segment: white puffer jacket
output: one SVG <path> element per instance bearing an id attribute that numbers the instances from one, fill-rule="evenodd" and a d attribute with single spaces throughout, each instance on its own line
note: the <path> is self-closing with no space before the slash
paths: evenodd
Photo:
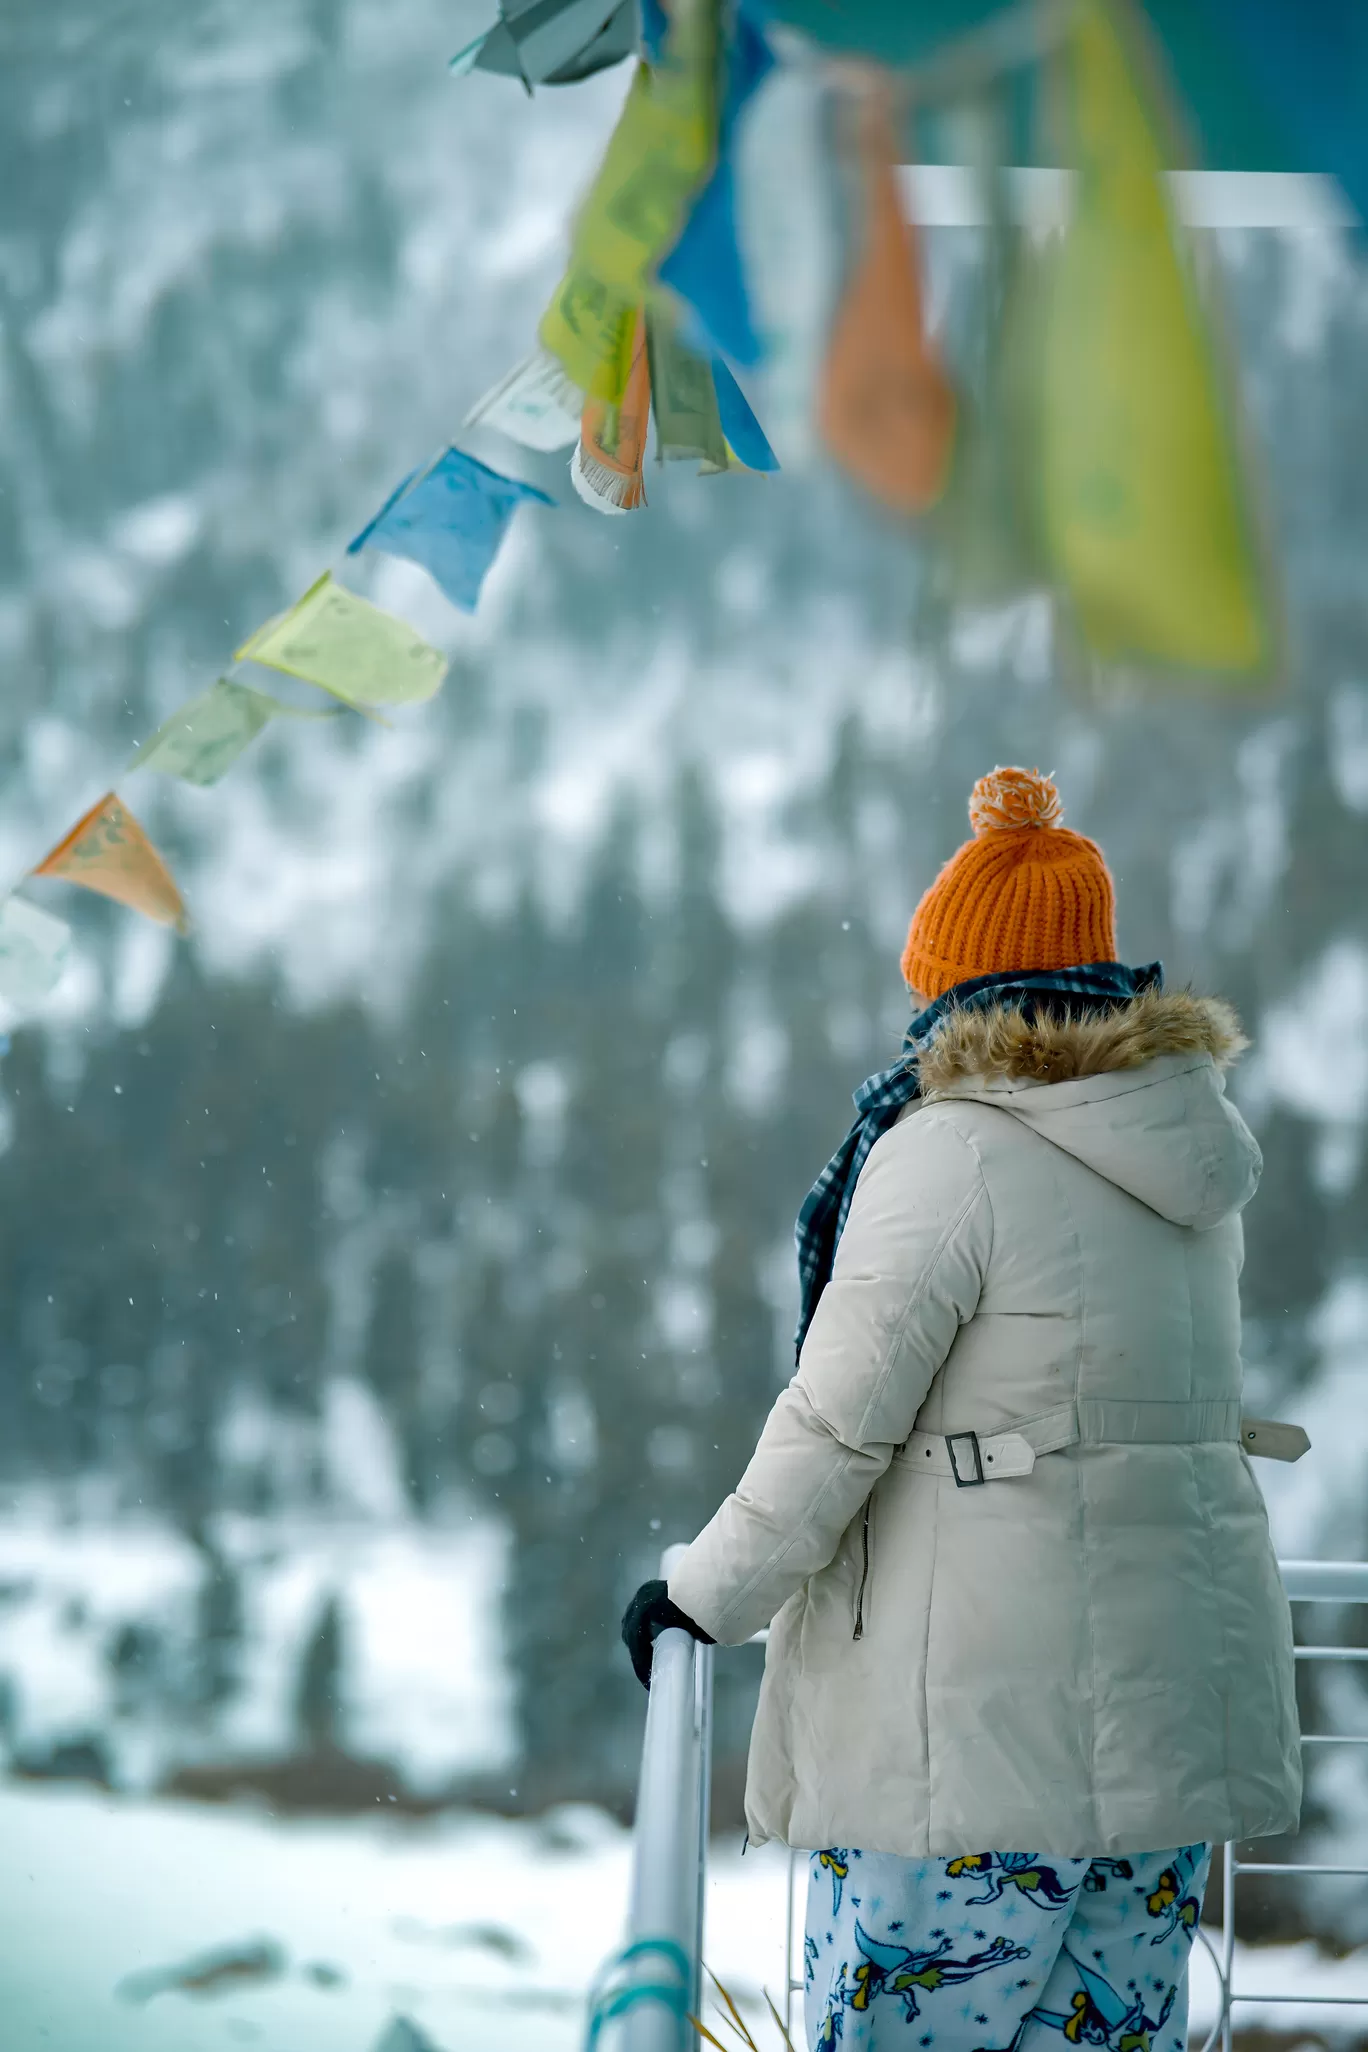
<path id="1" fill-rule="evenodd" d="M 1260 1492 L 1239 1441 L 1241 1211 L 1258 1183 L 1259 1149 L 1224 1093 L 1221 1070 L 1242 1045 L 1233 1015 L 1214 1001 L 1151 993 L 1106 1019 L 1029 1025 L 1016 1013 L 953 1016 L 921 1066 L 925 1095 L 871 1151 L 794 1379 L 775 1404 L 743 1480 L 670 1575 L 670 1596 L 722 1643 L 739 1643 L 773 1620 L 749 1764 L 747 1815 L 752 1839 L 931 1856 L 1004 1848 L 1082 1857 L 1281 1832 L 1296 1824 L 1301 1790 L 1291 1631 Z"/>

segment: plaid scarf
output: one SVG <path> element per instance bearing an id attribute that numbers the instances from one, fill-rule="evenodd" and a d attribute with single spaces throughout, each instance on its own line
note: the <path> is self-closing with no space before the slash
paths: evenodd
<path id="1" fill-rule="evenodd" d="M 799 1351 L 828 1279 L 861 1170 L 876 1141 L 896 1123 L 901 1111 L 920 1094 L 918 1058 L 952 1011 L 986 1011 L 998 1005 L 1016 1006 L 1028 1021 L 1040 1013 L 1078 1016 L 1108 1011 L 1147 991 L 1162 988 L 1162 970 L 1158 962 L 1136 970 L 1117 963 L 1095 963 L 1062 970 L 988 975 L 956 984 L 910 1022 L 898 1063 L 867 1080 L 853 1095 L 857 1118 L 803 1203 L 795 1229 L 802 1303 L 795 1342 Z"/>

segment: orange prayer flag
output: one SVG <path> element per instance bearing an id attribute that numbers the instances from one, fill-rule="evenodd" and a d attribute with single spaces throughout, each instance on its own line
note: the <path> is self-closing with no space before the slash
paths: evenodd
<path id="1" fill-rule="evenodd" d="M 865 245 L 836 318 L 819 391 L 819 426 L 830 452 L 871 494 L 899 513 L 914 514 L 927 510 L 940 497 L 949 473 L 956 418 L 955 394 L 926 333 L 915 238 L 900 209 L 896 172 L 897 152 L 889 85 L 880 79 L 866 86 L 859 112 L 859 153 L 867 204 Z"/>
<path id="2" fill-rule="evenodd" d="M 159 923 L 173 925 L 182 933 L 188 930 L 186 911 L 177 888 L 163 860 L 133 815 L 125 808 L 115 792 L 105 795 L 34 869 L 32 875 L 58 877 L 110 897 Z"/>
<path id="3" fill-rule="evenodd" d="M 580 441 L 572 463 L 572 480 L 581 497 L 605 512 L 624 512 L 646 506 L 643 471 L 650 412 L 651 393 L 645 312 L 638 314 L 631 364 L 621 404 L 615 406 L 591 396 L 586 401 L 582 416 Z"/>

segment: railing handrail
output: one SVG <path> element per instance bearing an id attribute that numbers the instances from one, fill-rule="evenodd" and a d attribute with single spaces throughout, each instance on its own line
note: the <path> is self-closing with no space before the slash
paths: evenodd
<path id="1" fill-rule="evenodd" d="M 1289 1600 L 1298 1601 L 1368 1602 L 1368 1561 L 1280 1560 L 1279 1569 Z"/>
<path id="2" fill-rule="evenodd" d="M 588 2044 L 596 2050 L 611 2035 L 615 2052 L 687 2052 L 695 2036 L 688 2018 L 699 2014 L 710 1779 L 713 1650 L 681 1630 L 667 1630 L 655 1642 L 634 1832 L 628 1943 L 609 1963 L 592 2000 Z M 1290 1560 L 1278 1562 L 1286 1593 L 1291 1601 L 1368 1604 L 1368 1562 Z M 1224 1922 L 1220 1957 L 1210 1945 L 1221 1987 L 1221 2012 L 1207 2042 L 1229 2048 L 1233 2003 L 1284 1998 L 1244 1993 L 1233 1988 L 1235 1881 L 1242 1871 L 1266 1871 L 1259 1863 L 1246 1867 L 1231 1846 L 1224 1848 Z M 796 1989 L 791 1967 L 795 1893 L 791 1866 L 785 1965 L 786 2023 Z M 1333 1871 L 1290 1862 L 1277 1868 L 1280 1873 Z M 1312 1647 L 1299 1649 L 1310 1658 L 1332 1656 L 1340 1649 Z M 661 1562 L 664 1576 L 680 1549 L 670 1548 Z M 1309 1995 L 1297 1998 L 1310 2005 L 1333 2000 Z M 1310 1735 L 1314 1744 L 1333 1735 Z"/>
<path id="3" fill-rule="evenodd" d="M 611 2042 L 615 2052 L 685 2052 L 695 2036 L 689 2018 L 700 2014 L 704 1894 L 710 1793 L 713 1650 L 682 1629 L 663 1630 L 654 1643 L 635 1817 L 627 1944 L 608 1962 L 591 1999 L 587 2045 L 595 2051 Z M 661 1571 L 666 1578 L 679 1548 L 671 1547 L 662 1558 Z"/>

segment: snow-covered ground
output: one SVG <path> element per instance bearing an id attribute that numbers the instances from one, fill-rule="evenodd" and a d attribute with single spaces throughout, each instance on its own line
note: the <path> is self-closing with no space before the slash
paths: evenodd
<path id="1" fill-rule="evenodd" d="M 374 2052 L 391 2017 L 407 2015 L 445 2052 L 482 2043 L 506 2052 L 570 2052 L 580 2041 L 586 1985 L 623 1935 L 630 1836 L 598 1811 L 568 1807 L 533 1823 L 456 1816 L 427 1826 L 393 1819 L 287 1824 L 248 1812 L 110 1797 L 70 1788 L 0 1787 L 0 2042 L 15 2052 L 215 2052 L 241 2043 L 263 2052 Z M 718 1848 L 709 1897 L 710 1959 L 759 2025 L 762 1981 L 781 1992 L 786 1860 L 769 1849 L 744 1856 L 734 1841 Z M 218 1955 L 220 1970 L 204 1993 L 156 1988 L 158 1972 Z"/>
<path id="2" fill-rule="evenodd" d="M 402 1788 L 420 1797 L 442 1793 L 460 1776 L 493 1774 L 514 1756 L 512 1693 L 498 1617 L 507 1550 L 504 1530 L 484 1515 L 421 1526 L 406 1520 L 300 1514 L 215 1520 L 213 1542 L 232 1576 L 238 1628 L 228 1635 L 219 1701 L 204 1703 L 195 1662 L 207 1562 L 182 1534 L 147 1515 L 65 1515 L 52 1496 L 31 1491 L 0 1516 L 0 1759 L 40 1767 L 62 1748 L 87 1747 L 122 1791 L 151 1791 L 183 1767 L 279 1760 L 300 1751 L 298 1697 L 309 1648 L 329 1607 L 336 1621 L 335 1743 L 355 1759 L 383 1763 Z"/>
<path id="3" fill-rule="evenodd" d="M 630 1856 L 629 1834 L 594 1809 L 566 1808 L 533 1822 L 454 1816 L 426 1826 L 393 1819 L 289 1824 L 247 1812 L 111 1796 L 70 1788 L 28 1789 L 0 1787 L 0 1987 L 6 2052 L 212 2052 L 244 2044 L 263 2052 L 377 2052 L 396 2015 L 411 2019 L 439 2052 L 486 2044 L 505 2052 L 574 2052 L 580 2043 L 586 1986 L 622 1935 Z M 779 2044 L 762 2006 L 765 1986 L 781 2001 L 787 1858 L 775 1847 L 745 1854 L 735 1839 L 714 1846 L 708 1899 L 707 1958 L 741 2004 L 762 2047 Z M 1327 1960 L 1307 1944 L 1240 1952 L 1236 1984 L 1274 1993 L 1368 1997 L 1368 1957 Z M 1368 2009 L 1328 2011 L 1297 2003 L 1241 2007 L 1241 2027 L 1285 2031 L 1338 2029 L 1355 2042 Z M 1215 1979 L 1199 1946 L 1194 1970 L 1193 2025 L 1196 2043 L 1215 2016 Z"/>

